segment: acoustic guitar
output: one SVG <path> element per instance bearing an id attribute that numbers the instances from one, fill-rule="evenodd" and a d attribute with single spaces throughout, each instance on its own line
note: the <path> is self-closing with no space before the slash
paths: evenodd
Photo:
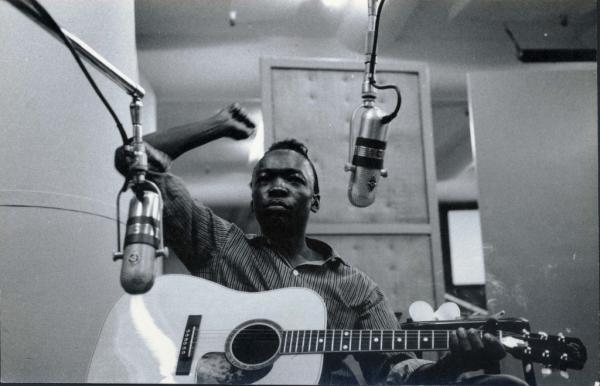
<path id="1" fill-rule="evenodd" d="M 111 310 L 104 325 L 88 371 L 88 382 L 132 383 L 317 384 L 321 374 L 323 354 L 387 351 L 428 351 L 449 349 L 450 329 L 358 330 L 326 329 L 326 311 L 324 302 L 318 294 L 307 288 L 289 288 L 253 293 L 235 291 L 212 282 L 187 275 L 164 275 L 157 278 L 153 288 L 144 295 L 124 295 Z M 497 330 L 496 334 L 509 353 L 516 357 L 562 369 L 581 369 L 586 359 L 586 349 L 578 338 Z"/>

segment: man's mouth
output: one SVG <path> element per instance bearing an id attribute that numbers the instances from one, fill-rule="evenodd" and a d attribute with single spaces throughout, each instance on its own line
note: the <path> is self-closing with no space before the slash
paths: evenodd
<path id="1" fill-rule="evenodd" d="M 287 210 L 289 209 L 289 205 L 281 201 L 271 201 L 266 205 L 267 209 L 276 210 Z"/>

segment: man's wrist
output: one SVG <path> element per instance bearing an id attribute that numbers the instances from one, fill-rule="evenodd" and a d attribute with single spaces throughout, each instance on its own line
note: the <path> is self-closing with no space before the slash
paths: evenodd
<path id="1" fill-rule="evenodd" d="M 459 364 L 451 354 L 447 354 L 436 362 L 425 364 L 414 371 L 409 378 L 410 383 L 423 384 L 444 384 L 454 382 L 464 371 Z"/>

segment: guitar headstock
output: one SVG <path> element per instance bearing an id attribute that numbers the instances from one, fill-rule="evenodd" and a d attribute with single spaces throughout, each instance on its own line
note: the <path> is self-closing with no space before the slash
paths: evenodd
<path id="1" fill-rule="evenodd" d="M 543 332 L 535 333 L 530 333 L 524 330 L 521 334 L 507 333 L 502 338 L 502 342 L 506 350 L 514 357 L 529 362 L 539 363 L 543 365 L 548 369 L 557 369 L 563 371 L 570 369 L 582 370 L 587 358 L 587 350 L 579 338 L 566 337 L 562 334 L 554 335 L 549 335 Z"/>

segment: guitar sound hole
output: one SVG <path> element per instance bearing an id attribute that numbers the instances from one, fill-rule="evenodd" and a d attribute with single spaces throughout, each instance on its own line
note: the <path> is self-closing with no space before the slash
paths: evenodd
<path id="1" fill-rule="evenodd" d="M 235 336 L 232 342 L 231 348 L 233 356 L 239 361 L 244 364 L 251 365 L 257 365 L 267 361 L 277 354 L 280 343 L 278 334 L 271 326 L 260 324 L 255 324 L 244 328 Z"/>

